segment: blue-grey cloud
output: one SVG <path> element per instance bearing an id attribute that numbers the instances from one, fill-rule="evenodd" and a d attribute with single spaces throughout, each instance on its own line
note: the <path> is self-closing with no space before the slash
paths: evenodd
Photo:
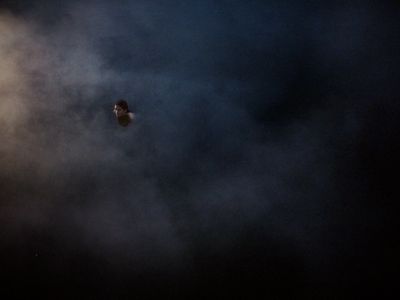
<path id="1" fill-rule="evenodd" d="M 3 5 L 0 16 L 0 59 L 2 67 L 0 74 L 0 188 L 1 206 L 0 223 L 5 232 L 3 241 L 16 251 L 15 258 L 28 262 L 40 255 L 44 265 L 52 265 L 56 273 L 65 269 L 57 261 L 57 252 L 73 267 L 76 251 L 79 260 L 99 261 L 125 280 L 139 274 L 154 274 L 190 274 L 193 283 L 213 276 L 242 273 L 241 262 L 258 277 L 266 276 L 274 285 L 283 277 L 297 285 L 307 278 L 330 280 L 347 261 L 343 249 L 351 252 L 361 245 L 346 238 L 347 246 L 340 243 L 343 227 L 373 217 L 369 201 L 358 218 L 353 214 L 361 196 L 376 190 L 365 185 L 374 176 L 357 173 L 357 167 L 363 163 L 363 145 L 372 153 L 386 153 L 371 146 L 377 138 L 369 135 L 376 106 L 382 103 L 395 113 L 398 109 L 392 100 L 397 90 L 393 77 L 399 62 L 392 50 L 393 36 L 390 10 L 383 4 L 376 10 L 365 4 L 332 4 L 328 6 L 272 1 L 201 2 L 121 1 L 112 4 L 105 1 L 74 1 L 60 5 L 47 1 L 34 2 L 18 1 Z M 119 128 L 111 112 L 114 100 L 125 97 L 137 114 L 137 122 L 128 128 Z M 381 126 L 395 128 L 395 122 L 390 120 Z M 360 234 L 360 226 L 355 226 L 350 235 Z M 246 273 L 246 285 L 255 278 Z M 17 243 L 24 239 L 24 251 Z M 91 274 L 97 268 L 86 266 Z M 389 142 L 394 135 L 386 134 Z M 322 264 L 328 271 L 321 271 Z"/>

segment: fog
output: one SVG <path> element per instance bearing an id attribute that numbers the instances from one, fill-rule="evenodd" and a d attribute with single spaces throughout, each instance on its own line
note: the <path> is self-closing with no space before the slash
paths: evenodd
<path id="1" fill-rule="evenodd" d="M 394 100 L 398 91 L 395 80 L 399 59 L 393 51 L 395 36 L 392 6 L 360 4 L 307 5 L 294 2 L 199 2 L 123 1 L 113 4 L 102 1 L 72 1 L 68 3 L 18 1 L 0 8 L 0 223 L 2 228 L 1 253 L 9 258 L 5 270 L 28 274 L 41 274 L 39 282 L 51 281 L 52 274 L 87 274 L 75 280 L 81 284 L 96 284 L 102 280 L 116 286 L 140 276 L 149 286 L 166 284 L 158 277 L 173 273 L 180 280 L 187 275 L 188 287 L 221 277 L 226 288 L 239 283 L 259 287 L 258 281 L 275 285 L 308 286 L 309 282 L 326 284 L 339 279 L 353 256 L 367 241 L 376 240 L 364 232 L 364 222 L 373 228 L 389 210 L 375 207 L 381 186 L 389 187 L 390 183 L 378 181 L 374 174 L 391 166 L 391 152 L 384 145 L 395 142 L 398 106 Z M 125 98 L 138 117 L 128 128 L 119 127 L 112 113 L 112 107 L 118 98 Z M 351 280 L 364 269 L 364 259 L 358 259 L 344 280 Z M 305 292 L 303 287 L 283 293 Z M 375 164 L 365 157 L 380 157 Z M 379 138 L 383 148 L 374 148 Z"/>

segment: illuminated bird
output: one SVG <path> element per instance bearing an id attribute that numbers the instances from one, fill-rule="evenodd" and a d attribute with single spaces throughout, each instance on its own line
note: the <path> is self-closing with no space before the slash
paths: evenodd
<path id="1" fill-rule="evenodd" d="M 135 114 L 129 110 L 128 105 L 128 104 L 125 100 L 121 99 L 115 103 L 113 111 L 120 125 L 125 127 L 129 125 L 135 118 Z"/>

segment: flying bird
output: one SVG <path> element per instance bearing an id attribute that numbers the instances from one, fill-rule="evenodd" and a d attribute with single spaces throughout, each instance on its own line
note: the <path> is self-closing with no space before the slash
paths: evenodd
<path id="1" fill-rule="evenodd" d="M 129 110 L 128 104 L 126 100 L 120 99 L 115 103 L 113 111 L 117 119 L 118 123 L 122 126 L 126 127 L 127 126 L 134 120 L 135 116 L 135 114 Z"/>

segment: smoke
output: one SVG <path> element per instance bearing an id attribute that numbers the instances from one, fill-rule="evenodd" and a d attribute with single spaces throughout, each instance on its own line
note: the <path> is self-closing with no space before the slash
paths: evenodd
<path id="1" fill-rule="evenodd" d="M 2 101 L 1 114 L 2 130 L 2 176 L 5 180 L 5 210 L 3 214 L 6 224 L 13 228 L 22 226 L 51 232 L 58 235 L 60 231 L 72 230 L 83 239 L 78 242 L 94 241 L 87 246 L 94 249 L 121 248 L 127 244 L 138 249 L 137 243 L 143 244 L 142 239 L 148 238 L 151 245 L 166 236 L 173 235 L 168 215 L 163 209 L 156 187 L 152 186 L 151 180 L 142 179 L 144 154 L 134 157 L 128 151 L 127 143 L 140 148 L 133 139 L 135 130 L 123 132 L 111 124 L 110 112 L 115 99 L 105 97 L 105 89 L 119 87 L 121 78 L 111 69 L 104 66 L 104 62 L 90 40 L 90 33 L 79 30 L 83 24 L 78 23 L 83 17 L 79 8 L 72 8 L 72 16 L 49 32 L 41 28 L 41 24 L 23 21 L 9 14 L 1 17 L 2 38 L 1 57 L 5 67 L 2 71 L 1 91 Z M 161 253 L 165 253 L 171 246 L 164 242 Z M 143 252 L 139 245 L 138 253 Z M 57 229 L 52 228 L 55 222 Z M 115 98 L 122 95 L 116 93 Z M 41 249 L 31 249 L 35 252 Z"/>
<path id="2" fill-rule="evenodd" d="M 279 283 L 282 278 L 297 285 L 310 277 L 325 280 L 335 272 L 334 259 L 341 259 L 341 251 L 358 245 L 341 246 L 338 236 L 354 217 L 354 199 L 369 192 L 352 168 L 362 162 L 358 152 L 375 106 L 381 95 L 374 87 L 383 83 L 389 96 L 395 89 L 394 80 L 385 80 L 398 61 L 389 52 L 390 44 L 375 45 L 371 52 L 365 46 L 392 25 L 389 21 L 380 26 L 375 25 L 388 12 L 383 9 L 374 14 L 368 6 L 357 5 L 322 7 L 297 4 L 253 1 L 228 5 L 223 2 L 185 3 L 176 0 L 170 4 L 140 1 L 111 4 L 102 1 L 70 2 L 59 7 L 44 0 L 40 5 L 23 7 L 23 1 L 12 10 L 0 10 L 0 198 L 0 224 L 3 229 L 2 252 L 15 251 L 13 262 L 21 259 L 28 264 L 38 255 L 51 271 L 62 273 L 67 268 L 59 261 L 60 256 L 72 267 L 86 260 L 86 270 L 91 274 L 98 270 L 87 262 L 105 264 L 108 271 L 124 275 L 176 272 L 193 276 L 198 280 L 243 273 L 245 285 L 257 277 L 270 276 L 270 282 Z M 111 112 L 114 100 L 125 98 L 138 116 L 136 123 L 127 128 L 119 128 Z M 379 56 L 382 52 L 388 61 L 365 61 Z M 372 218 L 368 207 L 362 217 Z M 382 69 L 378 79 L 371 74 Z M 349 204 L 351 213 L 342 213 Z M 224 281 L 235 284 L 239 279 Z"/>

